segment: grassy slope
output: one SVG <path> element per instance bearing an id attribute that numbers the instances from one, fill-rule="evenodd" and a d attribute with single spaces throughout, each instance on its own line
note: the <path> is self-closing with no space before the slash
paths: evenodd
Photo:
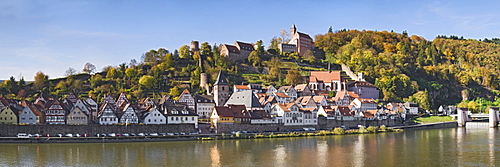
<path id="1" fill-rule="evenodd" d="M 417 123 L 424 124 L 428 123 L 432 123 L 445 122 L 454 121 L 451 116 L 424 116 L 416 118 L 413 121 Z"/>

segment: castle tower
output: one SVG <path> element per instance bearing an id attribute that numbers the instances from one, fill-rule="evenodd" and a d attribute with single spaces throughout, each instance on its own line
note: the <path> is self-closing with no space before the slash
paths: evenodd
<path id="1" fill-rule="evenodd" d="M 290 37 L 291 39 L 296 32 L 297 32 L 297 28 L 296 28 L 295 24 L 292 24 L 292 27 L 290 29 Z"/>
<path id="2" fill-rule="evenodd" d="M 192 52 L 199 51 L 199 41 L 191 41 L 190 48 L 190 49 Z"/>
<path id="3" fill-rule="evenodd" d="M 229 83 L 228 83 L 224 74 L 220 70 L 216 81 L 214 84 L 213 92 L 214 98 L 214 100 L 216 104 L 216 106 L 224 106 L 224 105 L 229 98 L 230 97 L 229 90 Z"/>

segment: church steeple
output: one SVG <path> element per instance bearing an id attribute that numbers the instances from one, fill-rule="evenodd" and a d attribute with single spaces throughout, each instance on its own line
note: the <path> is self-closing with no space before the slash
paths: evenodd
<path id="1" fill-rule="evenodd" d="M 216 82 L 215 81 L 214 86 L 217 85 L 229 85 L 229 83 L 228 83 L 224 74 L 224 72 L 223 74 L 221 70 L 220 69 Z"/>

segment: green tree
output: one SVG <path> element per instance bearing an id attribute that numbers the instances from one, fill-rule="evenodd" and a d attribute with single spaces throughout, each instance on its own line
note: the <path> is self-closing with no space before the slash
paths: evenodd
<path id="1" fill-rule="evenodd" d="M 142 76 L 139 80 L 139 84 L 143 86 L 147 89 L 151 89 L 154 85 L 155 81 L 154 82 L 155 78 L 153 76 L 147 75 Z"/>
<path id="2" fill-rule="evenodd" d="M 180 58 L 187 59 L 191 59 L 191 54 L 189 46 L 185 45 L 184 45 L 179 48 L 179 52 Z"/>
<path id="3" fill-rule="evenodd" d="M 171 97 L 175 97 L 179 96 L 181 92 L 180 91 L 178 87 L 176 86 L 172 88 L 171 88 L 169 92 L 171 93 L 169 93 Z"/>
<path id="4" fill-rule="evenodd" d="M 281 43 L 282 39 L 278 37 L 273 37 L 270 42 L 269 49 L 272 49 L 279 50 L 279 46 Z"/>
<path id="5" fill-rule="evenodd" d="M 119 75 L 118 74 L 117 70 L 115 68 L 111 68 L 108 72 L 107 70 L 106 78 L 110 78 L 113 79 L 118 78 Z"/>
<path id="6" fill-rule="evenodd" d="M 248 58 L 248 61 L 252 63 L 253 66 L 257 66 L 260 62 L 261 60 L 259 55 L 257 51 L 256 52 L 255 50 L 251 52 Z"/>
<path id="7" fill-rule="evenodd" d="M 411 101 L 416 103 L 422 108 L 426 110 L 430 110 L 431 106 L 431 100 L 430 98 L 427 90 L 423 91 L 419 91 L 408 98 L 407 101 Z"/>

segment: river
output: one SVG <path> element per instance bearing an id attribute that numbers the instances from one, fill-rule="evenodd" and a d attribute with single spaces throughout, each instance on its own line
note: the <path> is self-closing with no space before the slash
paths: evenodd
<path id="1" fill-rule="evenodd" d="M 427 166 L 500 166 L 500 131 L 496 129 L 491 129 L 486 126 L 478 126 L 476 127 L 440 129 L 408 131 L 396 133 L 365 134 L 361 135 L 326 136 L 287 138 L 199 141 L 151 142 L 127 143 L 81 143 L 73 144 L 69 143 L 59 144 L 0 144 L 0 166 L 177 166 L 296 166 Z"/>

